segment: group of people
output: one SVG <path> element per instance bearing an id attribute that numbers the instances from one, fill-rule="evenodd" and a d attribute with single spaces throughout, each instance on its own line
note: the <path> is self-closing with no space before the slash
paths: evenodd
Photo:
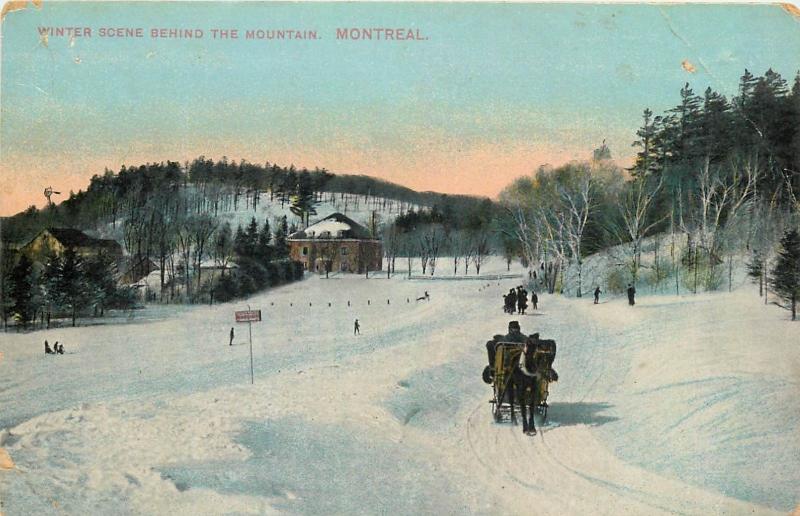
<path id="1" fill-rule="evenodd" d="M 508 294 L 503 295 L 504 303 L 504 312 L 511 314 L 516 314 L 525 315 L 528 305 L 528 291 L 521 285 L 515 288 L 510 289 Z M 532 291 L 531 296 L 531 300 L 534 310 L 538 310 L 538 297 L 536 293 Z"/>
<path id="2" fill-rule="evenodd" d="M 45 340 L 44 343 L 45 350 L 45 354 L 64 354 L 64 349 L 63 344 L 61 344 L 57 341 L 53 344 L 53 348 L 51 349 L 47 340 Z"/>

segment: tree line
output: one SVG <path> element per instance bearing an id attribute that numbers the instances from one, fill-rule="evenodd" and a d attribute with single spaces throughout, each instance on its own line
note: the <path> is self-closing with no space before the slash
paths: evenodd
<path id="1" fill-rule="evenodd" d="M 8 327 L 10 317 L 18 327 L 38 326 L 50 328 L 51 317 L 64 315 L 71 318 L 71 324 L 75 327 L 77 317 L 88 309 L 93 309 L 93 316 L 103 316 L 106 308 L 130 308 L 134 303 L 132 288 L 117 285 L 115 274 L 115 262 L 113 257 L 102 252 L 90 257 L 81 256 L 72 249 L 66 249 L 63 255 L 52 254 L 43 265 L 36 264 L 24 254 L 5 253 L 2 274 L 2 315 L 4 328 Z"/>
<path id="2" fill-rule="evenodd" d="M 666 289 L 670 281 L 675 292 L 732 288 L 735 261 L 744 253 L 752 255 L 753 269 L 767 274 L 780 246 L 778 241 L 797 227 L 800 189 L 800 74 L 795 78 L 791 89 L 782 77 L 770 69 L 760 78 L 746 70 L 740 81 L 738 95 L 730 100 L 709 88 L 699 97 L 687 83 L 680 91 L 678 104 L 659 116 L 645 108 L 633 145 L 637 150 L 634 165 L 626 171 L 616 166 L 605 143 L 593 153 L 592 159 L 556 167 L 541 167 L 535 175 L 518 179 L 500 194 L 504 212 L 500 219 L 501 231 L 517 243 L 526 262 L 537 265 L 543 285 L 551 292 L 564 290 L 579 297 L 585 292 L 587 281 L 621 291 L 627 283 L 645 283 L 655 289 Z M 605 249 L 606 263 L 600 270 L 586 270 L 584 262 L 588 255 Z M 762 277 L 762 283 L 780 287 Z"/>

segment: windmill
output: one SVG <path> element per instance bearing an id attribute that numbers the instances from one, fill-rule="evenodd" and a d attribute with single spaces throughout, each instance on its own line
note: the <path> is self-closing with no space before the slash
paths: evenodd
<path id="1" fill-rule="evenodd" d="M 44 191 L 44 196 L 46 197 L 48 206 L 52 205 L 51 197 L 53 194 L 60 195 L 60 192 L 54 191 L 53 190 L 51 186 L 48 186 Z"/>

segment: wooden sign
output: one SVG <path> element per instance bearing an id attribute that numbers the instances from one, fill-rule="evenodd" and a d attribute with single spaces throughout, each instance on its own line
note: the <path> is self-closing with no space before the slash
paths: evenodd
<path id="1" fill-rule="evenodd" d="M 243 311 L 235 311 L 235 318 L 236 322 L 261 322 L 261 310 L 247 310 Z"/>

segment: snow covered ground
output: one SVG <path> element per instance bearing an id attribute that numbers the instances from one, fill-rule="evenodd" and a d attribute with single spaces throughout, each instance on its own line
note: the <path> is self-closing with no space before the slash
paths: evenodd
<path id="1" fill-rule="evenodd" d="M 328 279 L 313 277 L 234 303 L 182 309 L 174 318 L 0 336 L 0 443 L 15 465 L 0 472 L 0 511 L 4 514 L 236 514 L 265 513 L 338 514 L 786 514 L 800 502 L 800 325 L 775 306 L 764 307 L 750 286 L 731 293 L 641 297 L 632 309 L 623 298 L 577 299 L 540 295 L 540 311 L 514 318 L 502 313 L 500 295 L 521 281 L 422 281 L 341 275 Z M 520 427 L 491 422 L 490 389 L 479 378 L 486 360 L 484 342 L 513 319 L 520 319 L 523 331 L 557 339 L 559 382 L 551 387 L 549 422 L 536 437 L 523 436 Z M 263 311 L 264 321 L 253 325 L 255 384 L 251 385 L 246 325 L 237 324 L 234 346 L 227 346 L 234 311 L 248 306 Z M 67 355 L 44 356 L 43 339 L 63 342 Z M 498 259 L 485 272 L 506 272 Z M 352 336 L 356 317 L 363 333 Z M 415 301 L 426 289 L 431 301 Z"/>

